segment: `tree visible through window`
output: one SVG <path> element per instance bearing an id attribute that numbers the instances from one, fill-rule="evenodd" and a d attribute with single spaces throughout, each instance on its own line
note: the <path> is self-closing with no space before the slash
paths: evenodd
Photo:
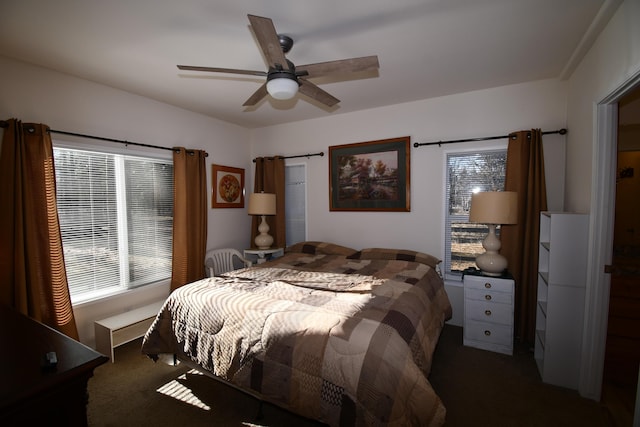
<path id="1" fill-rule="evenodd" d="M 58 209 L 69 288 L 74 302 L 144 285 L 171 277 L 172 224 L 173 212 L 173 166 L 171 161 L 84 151 L 62 148 L 54 148 Z"/>
<path id="2" fill-rule="evenodd" d="M 459 275 L 464 270 L 469 267 L 475 266 L 475 259 L 477 255 L 483 252 L 482 242 L 488 231 L 488 226 L 481 224 L 468 223 L 471 195 L 476 192 L 504 190 L 506 163 L 506 150 L 493 151 L 458 153 L 448 153 L 447 158 L 447 171 L 446 198 L 447 208 L 445 218 L 445 273 Z"/>

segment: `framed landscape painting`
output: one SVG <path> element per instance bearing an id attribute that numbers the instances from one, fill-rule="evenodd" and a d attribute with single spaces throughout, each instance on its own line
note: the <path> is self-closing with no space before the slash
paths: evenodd
<path id="1" fill-rule="evenodd" d="M 212 167 L 212 208 L 244 208 L 244 169 L 230 167 L 213 164 Z"/>
<path id="2" fill-rule="evenodd" d="M 335 146 L 329 146 L 330 206 L 330 211 L 410 211 L 410 136 Z"/>

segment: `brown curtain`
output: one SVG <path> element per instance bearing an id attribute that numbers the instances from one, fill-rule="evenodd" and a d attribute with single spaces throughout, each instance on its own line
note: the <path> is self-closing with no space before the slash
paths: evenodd
<path id="1" fill-rule="evenodd" d="M 78 335 L 67 281 L 57 207 L 53 149 L 48 127 L 41 124 L 23 123 L 15 118 L 7 121 L 8 125 L 4 132 L 0 157 L 0 279 L 0 302 L 77 340 Z"/>
<path id="2" fill-rule="evenodd" d="M 264 158 L 262 157 L 256 158 L 254 192 L 259 192 L 272 193 L 276 194 L 276 216 L 266 216 L 266 220 L 269 227 L 269 233 L 274 239 L 273 248 L 284 248 L 286 244 L 285 203 L 285 164 L 284 157 L 278 156 Z M 252 217 L 251 239 L 250 246 L 254 249 L 256 246 L 254 240 L 258 232 L 258 228 L 261 218 L 257 216 Z"/>
<path id="3" fill-rule="evenodd" d="M 529 131 L 519 131 L 509 135 L 507 158 L 505 190 L 518 192 L 518 222 L 514 225 L 504 225 L 501 230 L 502 254 L 508 259 L 508 268 L 515 280 L 515 337 L 522 342 L 533 345 L 535 341 L 535 328 L 537 293 L 537 280 L 540 212 L 547 210 L 547 205 L 542 136 L 540 128 Z"/>
<path id="4" fill-rule="evenodd" d="M 207 238 L 207 194 L 206 181 L 205 152 L 198 150 L 189 150 L 179 147 L 174 150 L 173 158 L 174 166 L 174 207 L 173 230 L 172 272 L 171 291 L 183 285 L 206 277 L 204 264 Z"/>

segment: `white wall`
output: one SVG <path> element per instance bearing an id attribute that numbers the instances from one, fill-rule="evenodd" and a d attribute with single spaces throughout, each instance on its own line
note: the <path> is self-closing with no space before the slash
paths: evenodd
<path id="1" fill-rule="evenodd" d="M 596 136 L 595 108 L 597 104 L 640 71 L 640 0 L 626 0 L 619 8 L 569 80 L 567 123 L 571 130 L 567 139 L 567 169 L 565 205 L 569 211 L 589 212 L 592 192 L 591 183 L 594 145 L 598 142 Z"/>
<path id="2" fill-rule="evenodd" d="M 251 163 L 249 133 L 246 129 L 142 97 L 91 82 L 12 60 L 0 56 L 0 119 L 16 118 L 26 122 L 46 123 L 52 129 L 144 143 L 166 147 L 181 146 L 194 149 L 203 149 L 208 152 L 207 165 L 208 189 L 210 185 L 212 163 L 241 168 L 250 176 Z M 74 307 L 81 341 L 93 346 L 93 321 L 98 318 L 129 310 L 153 300 L 167 296 L 169 291 L 168 283 L 158 287 L 150 287 L 103 301 Z M 240 249 L 245 248 L 250 239 L 250 219 L 245 209 L 209 209 L 207 243 L 210 248 L 228 246 Z M 149 153 L 166 155 L 164 150 L 146 149 Z M 70 138 L 53 134 L 54 140 Z M 109 146 L 124 147 L 118 144 L 101 142 Z M 96 145 L 96 140 L 85 140 L 89 144 Z M 135 148 L 137 152 L 145 149 Z"/>
<path id="3" fill-rule="evenodd" d="M 530 83 L 496 88 L 319 119 L 256 129 L 253 133 L 253 156 L 278 154 L 295 155 L 323 151 L 325 157 L 313 157 L 307 160 L 308 221 L 309 239 L 329 241 L 356 248 L 379 246 L 417 250 L 443 257 L 444 152 L 452 150 L 465 150 L 485 147 L 506 146 L 506 140 L 413 148 L 413 143 L 508 134 L 512 131 L 535 128 L 554 130 L 565 127 L 566 85 L 554 79 Z M 411 135 L 411 212 L 329 212 L 329 146 L 397 137 Z M 557 208 L 562 208 L 564 136 L 550 135 L 544 137 L 548 160 L 550 204 Z"/>

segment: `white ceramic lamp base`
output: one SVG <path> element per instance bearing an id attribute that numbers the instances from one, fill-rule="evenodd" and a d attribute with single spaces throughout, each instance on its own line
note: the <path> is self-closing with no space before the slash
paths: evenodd
<path id="1" fill-rule="evenodd" d="M 506 269 L 508 264 L 506 258 L 498 253 L 501 247 L 501 243 L 495 233 L 496 225 L 489 224 L 489 232 L 483 241 L 483 248 L 487 251 L 476 258 L 476 264 L 483 273 L 489 276 L 501 276 Z"/>
<path id="2" fill-rule="evenodd" d="M 274 240 L 273 237 L 268 234 L 270 228 L 266 222 L 265 215 L 261 215 L 261 222 L 258 228 L 259 233 L 255 238 L 254 242 L 259 249 L 269 249 L 273 243 Z"/>

